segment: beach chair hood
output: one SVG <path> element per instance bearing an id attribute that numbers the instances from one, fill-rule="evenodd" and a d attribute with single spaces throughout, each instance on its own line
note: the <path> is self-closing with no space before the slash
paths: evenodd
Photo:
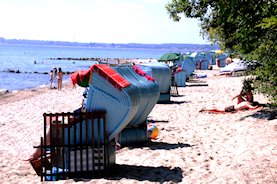
<path id="1" fill-rule="evenodd" d="M 136 126 L 146 122 L 147 117 L 157 102 L 159 97 L 159 86 L 153 81 L 148 79 L 144 76 L 138 74 L 131 66 L 109 67 L 108 65 L 101 64 L 91 66 L 91 75 L 89 78 L 89 88 L 87 98 L 87 104 L 86 109 L 88 112 L 102 110 L 106 111 L 106 126 L 105 128 L 110 141 L 123 130 L 126 126 Z"/>

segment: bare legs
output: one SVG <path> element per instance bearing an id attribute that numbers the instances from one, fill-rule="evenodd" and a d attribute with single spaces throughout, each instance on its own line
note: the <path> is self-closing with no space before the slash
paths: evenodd
<path id="1" fill-rule="evenodd" d="M 61 90 L 62 88 L 62 80 L 60 79 L 58 79 L 58 90 Z"/>
<path id="2" fill-rule="evenodd" d="M 243 110 L 249 110 L 247 109 L 252 110 L 260 109 L 263 107 L 256 106 L 252 106 L 249 102 L 245 101 L 243 102 L 242 102 L 236 105 L 235 107 L 236 111 Z"/>
<path id="3" fill-rule="evenodd" d="M 199 111 L 200 112 L 205 112 L 218 113 L 226 113 L 225 110 L 225 109 L 214 108 L 206 109 L 208 108 L 204 108 Z"/>
<path id="4" fill-rule="evenodd" d="M 243 102 L 242 102 L 234 106 L 234 111 L 235 109 L 234 113 L 235 112 L 243 110 L 253 110 L 262 109 L 262 107 L 256 106 L 252 106 L 249 102 L 245 101 Z M 214 108 L 206 109 L 208 108 L 204 108 L 199 111 L 200 112 L 204 112 L 219 113 L 228 113 L 225 110 L 225 108 Z"/>

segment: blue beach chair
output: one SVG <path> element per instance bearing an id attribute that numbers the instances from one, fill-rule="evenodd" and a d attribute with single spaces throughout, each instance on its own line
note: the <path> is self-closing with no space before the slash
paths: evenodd
<path id="1" fill-rule="evenodd" d="M 196 64 L 193 59 L 193 58 L 189 56 L 187 57 L 186 57 L 184 61 L 181 62 L 181 71 L 174 73 L 174 77 L 177 84 L 177 86 L 181 87 L 185 87 L 186 85 L 186 79 L 193 73 L 196 68 Z"/>
<path id="2" fill-rule="evenodd" d="M 149 75 L 154 78 L 159 86 L 160 96 L 158 102 L 158 103 L 165 102 L 169 102 L 170 100 L 170 95 L 171 77 L 171 71 L 168 65 L 164 63 L 154 62 L 150 62 L 152 63 L 144 63 L 138 64 L 139 67 Z"/>
<path id="3" fill-rule="evenodd" d="M 157 102 L 159 97 L 159 89 L 157 84 L 151 81 L 149 81 L 144 77 L 137 74 L 131 66 L 126 66 L 110 68 L 108 65 L 95 65 L 95 69 L 92 73 L 87 99 L 87 103 L 86 110 L 89 111 L 106 110 L 106 126 L 105 128 L 108 135 L 108 139 L 111 140 L 115 138 L 126 126 L 134 127 L 146 122 L 147 117 Z M 128 84 L 120 88 L 120 82 L 121 83 Z"/>

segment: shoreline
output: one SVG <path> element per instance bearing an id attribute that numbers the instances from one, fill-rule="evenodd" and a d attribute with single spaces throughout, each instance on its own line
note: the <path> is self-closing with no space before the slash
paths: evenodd
<path id="1" fill-rule="evenodd" d="M 122 59 L 122 58 L 115 62 L 111 61 L 106 61 L 104 57 L 102 61 L 105 61 L 105 62 L 101 62 L 102 64 L 121 65 L 132 63 L 136 63 L 153 62 L 157 61 L 157 59 L 150 59 L 152 58 L 146 59 Z M 35 86 L 29 87 L 22 89 L 14 89 L 10 90 L 9 88 L 0 88 L 0 98 L 1 100 L 3 94 L 9 93 L 13 93 L 18 91 L 31 90 L 36 90 L 40 88 L 44 88 L 50 85 L 48 84 L 50 83 L 42 83 L 38 86 Z M 0 72 L 4 72 L 12 74 L 31 74 L 29 75 L 35 74 L 35 75 L 37 74 L 45 76 L 47 76 L 47 79 L 44 81 L 48 81 L 49 76 L 49 72 L 23 72 L 11 70 L 6 70 L 8 71 L 0 71 Z M 62 82 L 66 83 L 70 83 L 70 75 L 76 71 L 72 71 L 74 72 L 67 71 L 64 71 L 65 75 L 64 77 L 67 78 Z M 108 59 L 107 57 L 106 59 Z M 77 71 L 79 70 L 75 70 Z"/>
<path id="2" fill-rule="evenodd" d="M 0 89 L 6 91 L 2 93 L 0 93 L 0 105 L 7 103 L 9 103 L 12 99 L 12 98 L 16 97 L 16 100 L 22 100 L 27 98 L 31 98 L 33 96 L 37 94 L 35 93 L 45 93 L 49 91 L 56 90 L 58 89 L 50 89 L 49 84 L 45 84 L 40 86 L 23 89 L 15 90 L 10 91 L 6 89 Z M 63 90 L 73 88 L 73 87 L 70 81 L 63 81 Z"/>

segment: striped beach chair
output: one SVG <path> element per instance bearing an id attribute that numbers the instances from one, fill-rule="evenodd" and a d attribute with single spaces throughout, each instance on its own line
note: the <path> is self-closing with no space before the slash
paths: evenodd
<path id="1" fill-rule="evenodd" d="M 139 67 L 149 75 L 154 78 L 159 86 L 160 96 L 158 100 L 158 103 L 170 102 L 170 95 L 171 77 L 171 72 L 170 68 L 167 64 L 163 63 L 155 62 L 151 62 L 149 63 L 145 63 L 137 64 Z"/>

